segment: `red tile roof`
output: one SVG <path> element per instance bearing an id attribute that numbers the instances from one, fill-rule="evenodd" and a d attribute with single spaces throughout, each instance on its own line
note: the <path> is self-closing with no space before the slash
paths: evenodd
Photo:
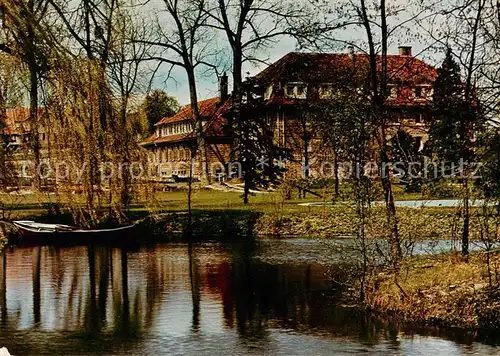
<path id="1" fill-rule="evenodd" d="M 171 117 L 167 117 L 162 119 L 154 125 L 157 126 L 192 119 L 192 112 L 191 103 L 182 107 L 178 113 Z M 198 102 L 199 111 L 202 118 L 209 118 L 213 117 L 217 110 L 220 99 L 218 98 L 212 98 L 205 100 Z"/>
<path id="2" fill-rule="evenodd" d="M 358 74 L 363 72 L 367 73 L 369 62 L 369 56 L 365 54 L 356 54 L 352 55 L 344 53 L 309 53 L 291 52 L 272 64 L 257 75 L 256 79 L 264 83 L 283 82 L 330 83 L 339 82 L 352 76 L 353 71 Z M 396 55 L 387 55 L 389 82 L 411 82 L 417 84 L 431 84 L 435 79 L 437 75 L 436 69 L 432 66 L 419 59 L 410 56 Z M 381 55 L 377 61 L 379 70 L 381 65 Z"/>
<path id="3" fill-rule="evenodd" d="M 264 85 L 279 82 L 332 83 L 339 82 L 349 82 L 354 74 L 358 76 L 368 74 L 369 56 L 362 54 L 353 55 L 341 53 L 305 53 L 291 52 L 258 74 L 255 78 Z M 436 69 L 419 59 L 410 56 L 394 55 L 387 55 L 389 82 L 394 83 L 400 82 L 418 84 L 432 84 L 437 75 Z M 223 127 L 225 120 L 222 115 L 229 107 L 229 101 L 221 106 L 219 98 L 212 98 L 198 102 L 201 117 L 208 121 L 203 130 L 207 136 L 223 136 Z M 158 137 L 155 133 L 144 142 L 144 146 L 170 142 L 177 142 L 196 138 L 194 133 L 181 134 Z M 191 105 L 186 105 L 175 115 L 161 120 L 154 126 L 159 126 L 170 123 L 192 120 L 192 114 Z M 298 100 L 285 98 L 281 89 L 273 93 L 268 103 L 278 102 L 282 104 L 294 104 Z M 388 105 L 424 105 L 426 101 L 416 101 L 412 99 L 399 100 L 395 102 L 388 99 Z M 380 56 L 377 62 L 380 69 Z"/>
<path id="4" fill-rule="evenodd" d="M 329 83 L 343 85 L 366 80 L 369 72 L 369 56 L 365 54 L 325 53 L 307 53 L 291 52 L 274 63 L 257 75 L 256 79 L 264 85 L 280 83 L 282 84 L 300 82 L 316 85 Z M 389 83 L 411 87 L 416 84 L 425 85 L 432 85 L 437 75 L 437 70 L 432 66 L 419 59 L 410 56 L 398 55 L 387 55 L 387 62 Z M 414 99 L 409 93 L 405 95 L 399 95 L 395 98 L 387 98 L 386 103 L 391 106 L 397 107 L 418 106 L 424 106 L 429 104 L 428 100 Z M 299 99 L 288 98 L 284 95 L 283 88 L 275 88 L 266 104 L 271 105 L 293 105 L 303 101 Z M 381 66 L 381 55 L 377 59 L 378 71 Z"/>
<path id="5" fill-rule="evenodd" d="M 31 126 L 29 120 L 29 109 L 21 107 L 20 108 L 6 109 L 6 115 L 5 128 L 3 131 L 4 134 L 9 135 L 22 135 L 30 132 L 30 128 Z"/>
<path id="6" fill-rule="evenodd" d="M 222 106 L 219 98 L 211 98 L 198 103 L 201 116 L 207 122 L 203 128 L 203 131 L 206 137 L 220 137 L 224 136 L 223 127 L 226 122 L 222 114 L 229 108 L 229 102 L 225 102 Z M 142 143 L 143 146 L 147 146 L 165 143 L 173 143 L 188 140 L 193 140 L 196 136 L 195 132 L 189 132 L 189 133 L 170 135 L 158 137 L 156 133 L 152 135 Z M 158 126 L 170 123 L 192 120 L 192 114 L 191 105 L 187 105 L 182 108 L 180 112 L 172 117 L 160 120 L 155 126 Z"/>

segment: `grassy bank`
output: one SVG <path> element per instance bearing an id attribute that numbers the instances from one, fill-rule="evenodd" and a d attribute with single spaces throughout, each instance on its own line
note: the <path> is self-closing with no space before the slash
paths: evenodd
<path id="1" fill-rule="evenodd" d="M 249 215 L 254 214 L 259 216 L 254 227 L 254 232 L 261 236 L 285 237 L 302 236 L 326 238 L 354 236 L 357 228 L 357 218 L 351 206 L 342 203 L 332 206 L 314 207 L 300 206 L 299 203 L 322 200 L 310 194 L 306 199 L 296 199 L 285 200 L 279 191 L 271 194 L 257 194 L 251 197 L 249 206 L 242 204 L 241 193 L 196 189 L 193 195 L 192 206 L 194 213 L 201 215 L 208 215 L 215 219 L 217 214 L 222 216 Z M 456 208 L 398 208 L 398 216 L 402 238 L 409 241 L 421 239 L 450 239 L 460 234 Z M 52 194 L 0 194 L 2 209 L 2 220 L 30 219 L 48 221 L 54 220 L 54 204 L 58 206 L 57 214 L 63 213 L 65 219 L 58 221 L 71 224 L 71 211 L 68 207 L 83 203 L 78 200 L 81 196 L 63 197 Z M 186 191 L 155 192 L 149 201 L 135 199 L 127 214 L 131 220 L 141 219 L 148 215 L 181 214 L 186 212 Z M 373 209 L 367 219 L 367 232 L 370 237 L 386 237 L 380 232 L 387 231 L 385 211 L 382 207 Z M 471 239 L 479 238 L 480 221 L 471 220 Z M 177 230 L 177 226 L 171 228 L 167 226 L 169 231 Z M 104 206 L 103 215 L 107 215 L 107 210 Z"/>
<path id="2" fill-rule="evenodd" d="M 291 213 L 284 211 L 266 213 L 258 220 L 255 230 L 260 235 L 277 237 L 304 236 L 323 238 L 353 237 L 357 232 L 357 218 L 353 208 L 345 206 L 321 207 L 315 207 L 305 211 L 296 211 Z M 461 226 L 455 208 L 398 208 L 397 212 L 401 239 L 407 241 L 412 241 L 426 239 L 452 239 L 461 235 Z M 384 232 L 390 231 L 388 227 L 384 207 L 372 208 L 366 219 L 366 228 L 367 236 L 375 238 L 382 238 L 387 236 Z M 480 239 L 481 235 L 481 227 L 484 223 L 478 209 L 472 209 L 470 231 L 471 240 Z M 490 219 L 491 226 L 490 231 L 494 231 L 495 221 Z"/>
<path id="3" fill-rule="evenodd" d="M 394 282 L 394 273 L 379 272 L 373 281 L 371 292 L 367 293 L 366 307 L 374 311 L 393 315 L 403 320 L 433 326 L 455 327 L 487 331 L 500 331 L 500 289 L 499 278 L 500 254 L 490 253 L 490 271 L 488 271 L 487 257 L 486 253 L 477 253 L 470 256 L 468 261 L 464 261 L 461 257 L 455 254 L 447 254 L 438 256 L 413 258 L 405 261 L 402 265 L 397 277 L 399 288 Z"/>

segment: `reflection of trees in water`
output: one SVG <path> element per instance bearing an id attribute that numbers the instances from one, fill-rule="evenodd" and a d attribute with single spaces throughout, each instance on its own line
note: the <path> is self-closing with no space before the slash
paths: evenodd
<path id="1" fill-rule="evenodd" d="M 254 257 L 258 251 L 258 247 L 254 244 L 232 245 L 229 251 L 232 259 L 229 266 L 222 265 L 218 272 L 219 276 L 211 279 L 226 279 L 218 282 L 226 325 L 231 326 L 235 323 L 240 336 L 245 339 L 265 341 L 269 338 L 268 329 L 273 328 L 293 329 L 302 332 L 316 332 L 329 334 L 333 336 L 357 336 L 362 343 L 375 344 L 382 337 L 397 341 L 397 332 L 368 315 L 337 305 L 340 301 L 340 285 L 331 281 L 325 276 L 332 271 L 318 264 L 291 265 L 287 264 L 279 265 L 265 263 Z"/>
<path id="2" fill-rule="evenodd" d="M 144 278 L 137 279 L 130 285 L 128 253 L 123 249 L 114 249 L 106 247 L 89 246 L 84 248 L 59 249 L 50 247 L 20 248 L 5 252 L 11 254 L 20 270 L 14 265 L 7 271 L 6 254 L 0 254 L 0 316 L 4 325 L 10 315 L 9 327 L 24 329 L 27 318 L 21 316 L 28 311 L 32 326 L 46 329 L 71 331 L 97 337 L 103 332 L 126 336 L 138 335 L 142 329 L 151 327 L 159 310 L 164 289 L 165 271 L 158 266 L 156 258 L 145 258 L 146 264 L 137 266 Z M 10 272 L 11 278 L 9 285 L 16 297 L 12 301 L 19 299 L 21 308 L 9 311 L 7 307 L 7 276 Z M 25 288 L 27 271 L 31 276 L 29 289 Z M 31 305 L 31 312 L 25 309 Z M 22 302 L 30 299 L 29 304 Z"/>
<path id="3" fill-rule="evenodd" d="M 151 334 L 164 332 L 165 324 L 179 322 L 179 330 L 188 339 L 193 336 L 193 342 L 204 341 L 197 333 L 204 328 L 215 328 L 220 324 L 236 330 L 242 345 L 265 347 L 273 343 L 274 337 L 270 329 L 292 329 L 302 333 L 313 333 L 322 337 L 342 337 L 354 339 L 365 345 L 379 344 L 382 339 L 390 341 L 394 349 L 399 348 L 398 329 L 388 326 L 388 320 L 381 320 L 336 305 L 337 285 L 325 278 L 328 269 L 318 264 L 279 265 L 262 262 L 257 244 L 234 244 L 225 248 L 193 244 L 162 246 L 142 249 L 137 253 L 121 249 L 92 246 L 80 248 L 40 248 L 8 250 L 0 258 L 0 303 L 3 338 L 18 337 L 19 332 L 24 332 L 22 343 L 36 348 L 17 349 L 16 354 L 39 353 L 44 349 L 37 344 L 59 343 L 73 351 L 86 350 L 97 345 L 103 350 L 121 350 L 123 344 L 139 347 L 150 340 Z M 16 303 L 7 303 L 7 298 L 20 299 L 21 309 L 15 309 Z M 220 315 L 208 309 L 220 305 Z M 172 302 L 182 310 L 169 310 Z M 192 326 L 182 330 L 184 320 Z M 187 310 L 181 309 L 187 302 Z M 6 287 L 12 288 L 7 294 Z"/>
<path id="4" fill-rule="evenodd" d="M 41 289 L 40 280 L 41 258 L 41 247 L 34 247 L 32 253 L 32 284 L 33 288 L 32 292 L 33 298 L 33 309 L 34 325 L 39 326 L 41 319 L 41 302 L 40 287 Z"/>
<path id="5" fill-rule="evenodd" d="M 7 288 L 6 281 L 6 267 L 7 269 L 5 249 L 0 254 L 0 309 L 1 307 L 0 316 L 2 325 L 5 325 L 7 322 L 7 302 L 6 291 L 7 293 L 6 286 Z"/>
<path id="6" fill-rule="evenodd" d="M 198 262 L 195 255 L 195 250 L 191 242 L 188 246 L 189 268 L 190 287 L 192 299 L 192 329 L 195 333 L 199 330 L 200 322 L 200 274 L 199 269 Z"/>
<path id="7" fill-rule="evenodd" d="M 191 316 L 188 311 L 182 317 L 191 320 L 191 332 L 196 333 L 204 324 L 204 300 L 210 299 L 221 304 L 220 320 L 227 328 L 235 328 L 244 342 L 257 342 L 265 344 L 272 340 L 269 328 L 283 328 L 306 332 L 316 331 L 333 336 L 354 336 L 366 344 L 377 343 L 379 337 L 387 336 L 387 329 L 372 319 L 335 306 L 335 286 L 325 278 L 326 268 L 319 265 L 277 265 L 265 263 L 254 256 L 259 256 L 259 244 L 234 244 L 225 248 L 204 246 L 193 244 L 141 249 L 138 253 L 120 249 L 94 246 L 66 249 L 44 248 L 19 250 L 12 252 L 24 261 L 20 266 L 27 266 L 24 262 L 29 259 L 28 269 L 33 273 L 33 295 L 29 289 L 27 297 L 33 301 L 32 325 L 39 325 L 45 330 L 63 330 L 79 340 L 82 348 L 89 339 L 105 344 L 105 340 L 135 340 L 142 343 L 142 336 L 150 331 L 159 332 L 163 325 L 157 325 L 158 318 L 168 312 L 169 295 L 181 295 L 189 291 L 191 297 Z M 5 290 L 5 257 L 0 264 L 0 305 L 3 320 L 14 317 L 6 311 Z M 15 285 L 25 275 L 21 272 L 9 282 Z M 20 326 L 9 321 L 9 327 L 14 334 Z M 56 312 L 56 319 L 51 319 L 49 309 Z M 388 336 L 395 341 L 396 332 Z"/>

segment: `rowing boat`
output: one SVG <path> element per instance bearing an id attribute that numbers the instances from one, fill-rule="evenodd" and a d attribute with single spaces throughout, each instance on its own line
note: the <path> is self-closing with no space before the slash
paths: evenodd
<path id="1" fill-rule="evenodd" d="M 110 229 L 85 229 L 73 226 L 61 224 L 54 224 L 40 223 L 32 221 L 23 220 L 12 222 L 18 229 L 21 236 L 21 243 L 26 244 L 71 244 L 121 242 L 130 241 L 130 237 L 129 233 L 136 227 L 136 224 Z"/>

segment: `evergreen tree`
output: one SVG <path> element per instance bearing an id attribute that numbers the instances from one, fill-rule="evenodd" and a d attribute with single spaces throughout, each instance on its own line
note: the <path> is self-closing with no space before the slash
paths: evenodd
<path id="1" fill-rule="evenodd" d="M 263 97 L 263 91 L 251 78 L 242 83 L 242 93 L 241 108 L 236 108 L 237 102 L 233 99 L 233 106 L 226 115 L 228 119 L 228 129 L 234 140 L 231 153 L 231 161 L 241 164 L 241 172 L 244 184 L 244 191 L 243 196 L 244 204 L 248 204 L 249 200 L 250 190 L 260 186 L 265 188 L 278 183 L 280 177 L 284 170 L 282 163 L 289 158 L 289 152 L 275 144 L 272 133 L 266 121 L 265 108 Z"/>
<path id="2" fill-rule="evenodd" d="M 452 175 L 459 172 L 451 172 L 451 163 L 459 164 L 461 159 L 468 161 L 474 158 L 474 145 L 473 134 L 478 115 L 472 102 L 468 102 L 465 98 L 465 88 L 461 78 L 459 65 L 454 60 L 451 51 L 448 51 L 442 65 L 438 70 L 438 75 L 434 83 L 433 106 L 433 118 L 430 123 L 429 132 L 429 144 L 430 154 L 436 159 L 445 163 L 446 171 L 441 174 L 449 173 Z"/>
<path id="3" fill-rule="evenodd" d="M 452 177 L 459 177 L 462 186 L 463 200 L 463 210 L 461 214 L 463 220 L 462 239 L 462 255 L 468 255 L 469 249 L 469 205 L 470 193 L 469 182 L 472 165 L 470 164 L 475 158 L 475 143 L 474 132 L 479 129 L 481 116 L 478 110 L 480 106 L 478 101 L 473 99 L 470 94 L 466 93 L 465 86 L 461 78 L 459 65 L 453 59 L 451 50 L 448 51 L 434 83 L 433 106 L 433 118 L 430 123 L 429 134 L 429 147 L 432 155 L 440 164 L 439 166 L 444 168 L 441 172 L 441 179 L 445 173 Z"/>

